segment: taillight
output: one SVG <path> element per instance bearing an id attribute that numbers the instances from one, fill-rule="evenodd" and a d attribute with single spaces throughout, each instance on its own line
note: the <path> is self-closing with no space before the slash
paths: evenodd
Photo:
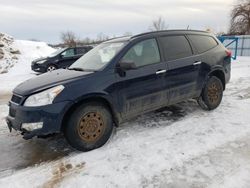
<path id="1" fill-rule="evenodd" d="M 227 56 L 230 57 L 232 57 L 232 51 L 231 51 L 227 49 L 226 48 L 226 52 L 225 50 Z"/>

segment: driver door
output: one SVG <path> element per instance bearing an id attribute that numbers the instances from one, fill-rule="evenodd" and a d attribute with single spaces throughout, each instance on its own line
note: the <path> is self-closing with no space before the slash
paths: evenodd
<path id="1" fill-rule="evenodd" d="M 132 70 L 127 70 L 124 75 L 119 75 L 117 72 L 118 86 L 118 100 L 122 108 L 122 118 L 125 119 L 135 116 L 144 112 L 153 110 L 157 108 L 162 105 L 166 101 L 163 101 L 165 93 L 164 92 L 164 78 L 166 70 L 166 64 L 161 61 L 158 45 L 156 39 L 147 39 L 143 41 L 139 42 L 130 48 L 126 53 L 121 60 L 121 62 L 134 62 L 137 68 Z"/>
<path id="2" fill-rule="evenodd" d="M 74 63 L 79 57 L 76 55 L 75 50 L 74 48 L 70 48 L 61 53 L 61 58 L 58 63 L 58 65 L 60 68 L 64 68 L 68 67 Z"/>

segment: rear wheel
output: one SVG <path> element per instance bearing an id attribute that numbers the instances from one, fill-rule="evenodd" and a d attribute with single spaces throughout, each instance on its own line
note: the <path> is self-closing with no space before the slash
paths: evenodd
<path id="1" fill-rule="evenodd" d="M 213 76 L 209 78 L 204 88 L 203 89 L 202 93 L 198 100 L 197 100 L 199 104 L 201 107 L 202 108 L 206 110 L 212 110 L 216 108 L 220 105 L 223 95 L 223 85 L 220 79 L 214 76 Z"/>
<path id="2" fill-rule="evenodd" d="M 83 151 L 87 151 L 95 149 L 100 147 L 106 143 L 110 137 L 113 129 L 113 124 L 112 117 L 108 109 L 104 105 L 95 103 L 89 103 L 79 107 L 74 111 L 69 120 L 65 129 L 64 134 L 70 145 L 78 150 Z"/>
<path id="3" fill-rule="evenodd" d="M 47 70 L 47 72 L 49 72 L 57 69 L 58 68 L 54 65 L 48 65 Z"/>

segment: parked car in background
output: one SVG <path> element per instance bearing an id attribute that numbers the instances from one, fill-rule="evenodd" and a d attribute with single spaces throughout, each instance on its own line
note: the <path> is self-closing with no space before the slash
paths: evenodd
<path id="1" fill-rule="evenodd" d="M 63 133 L 70 144 L 78 150 L 87 151 L 100 147 L 105 144 L 111 135 L 114 125 L 118 125 L 136 116 L 170 105 L 189 99 L 196 99 L 203 109 L 212 110 L 220 105 L 226 85 L 230 78 L 231 66 L 231 53 L 220 42 L 216 37 L 207 32 L 186 30 L 179 30 L 175 31 L 163 31 L 146 33 L 130 37 L 126 37 L 110 40 L 99 45 L 78 60 L 67 69 L 56 70 L 33 78 L 19 85 L 14 89 L 12 98 L 9 104 L 10 108 L 7 123 L 10 129 L 21 131 L 25 139 L 29 139 L 35 136 L 42 136 L 54 133 Z"/>
<path id="2" fill-rule="evenodd" d="M 83 55 L 93 48 L 94 47 L 88 46 L 82 46 L 84 47 L 79 47 L 63 48 L 56 51 L 50 55 L 50 56 L 37 59 L 33 61 L 32 60 L 31 68 L 33 71 L 43 73 L 48 71 L 52 71 L 61 68 L 65 68 L 70 66 L 71 65 L 78 59 Z"/>

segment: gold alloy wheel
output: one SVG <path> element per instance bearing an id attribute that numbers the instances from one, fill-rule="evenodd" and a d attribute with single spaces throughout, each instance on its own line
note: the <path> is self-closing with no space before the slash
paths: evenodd
<path id="1" fill-rule="evenodd" d="M 209 101 L 213 104 L 217 104 L 219 101 L 220 97 L 220 93 L 221 89 L 219 85 L 220 84 L 212 83 L 208 88 L 208 97 Z"/>
<path id="2" fill-rule="evenodd" d="M 105 126 L 104 127 L 104 122 L 101 114 L 97 112 L 89 112 L 82 117 L 77 127 L 78 133 L 81 139 L 87 142 L 94 142 L 96 141 L 103 135 Z"/>

